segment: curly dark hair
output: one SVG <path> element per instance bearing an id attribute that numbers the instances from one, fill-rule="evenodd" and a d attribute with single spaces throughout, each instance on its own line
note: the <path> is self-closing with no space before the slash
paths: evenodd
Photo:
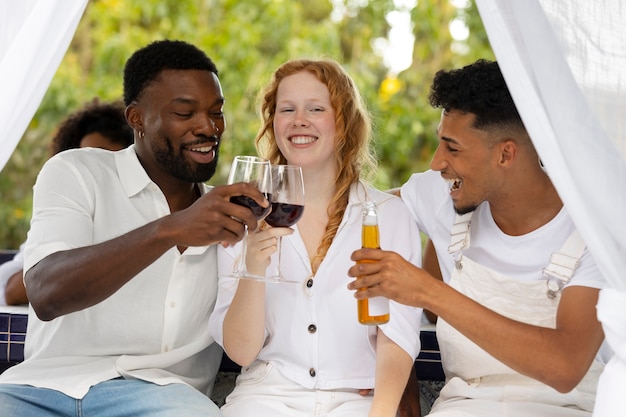
<path id="1" fill-rule="evenodd" d="M 155 81 L 161 72 L 168 69 L 177 70 L 206 70 L 218 75 L 218 71 L 214 63 L 205 53 L 195 46 L 183 41 L 173 40 L 160 40 L 152 43 L 136 51 L 125 64 L 123 81 L 124 89 L 124 102 L 127 106 L 139 98 L 146 87 Z"/>
<path id="2" fill-rule="evenodd" d="M 429 99 L 430 104 L 436 108 L 442 108 L 447 111 L 455 110 L 476 115 L 474 127 L 479 128 L 490 126 L 524 128 L 523 123 L 497 63 L 493 61 L 479 60 L 471 64 L 459 69 L 447 71 L 442 70 L 437 72 L 432 83 Z"/>
<path id="3" fill-rule="evenodd" d="M 120 101 L 108 103 L 100 103 L 97 99 L 85 105 L 82 109 L 72 113 L 65 119 L 61 122 L 55 135 L 52 140 L 50 150 L 51 154 L 53 155 L 62 151 L 81 147 L 81 141 L 86 135 L 97 132 L 115 142 L 126 147 L 133 143 L 133 130 L 127 123 L 124 112 L 125 108 Z"/>

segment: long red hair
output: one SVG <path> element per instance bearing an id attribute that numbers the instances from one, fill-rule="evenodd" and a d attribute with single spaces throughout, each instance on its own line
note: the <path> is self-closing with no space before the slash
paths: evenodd
<path id="1" fill-rule="evenodd" d="M 336 136 L 337 147 L 334 156 L 336 167 L 335 192 L 328 209 L 329 220 L 321 242 L 314 259 L 311 260 L 313 273 L 315 273 L 332 242 L 343 216 L 348 203 L 350 187 L 361 179 L 374 174 L 376 169 L 376 162 L 371 143 L 371 117 L 355 83 L 339 63 L 329 59 L 317 60 L 297 59 L 286 62 L 276 70 L 270 82 L 262 94 L 261 114 L 262 125 L 255 140 L 257 152 L 274 164 L 287 164 L 286 160 L 278 148 L 273 128 L 278 86 L 284 78 L 299 72 L 306 71 L 316 76 L 328 88 L 331 104 L 335 112 Z"/>

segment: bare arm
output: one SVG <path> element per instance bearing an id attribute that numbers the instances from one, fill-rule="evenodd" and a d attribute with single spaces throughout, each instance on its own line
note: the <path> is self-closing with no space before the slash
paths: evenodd
<path id="1" fill-rule="evenodd" d="M 41 320 L 47 320 L 92 306 L 109 297 L 127 282 L 171 248 L 177 246 L 182 250 L 189 246 L 202 246 L 220 242 L 234 243 L 243 237 L 244 224 L 235 219 L 240 219 L 252 229 L 256 229 L 256 219 L 250 210 L 229 202 L 230 195 L 246 194 L 263 204 L 267 204 L 261 194 L 252 186 L 241 183 L 228 186 L 216 187 L 187 208 L 170 214 L 111 240 L 93 245 L 54 253 L 46 257 L 26 272 L 25 283 L 31 304 Z"/>
<path id="2" fill-rule="evenodd" d="M 225 352 L 233 361 L 242 366 L 249 366 L 256 358 L 262 347 L 264 340 L 265 310 L 265 283 L 258 281 L 243 279 L 239 279 L 236 292 L 224 319 L 223 332 L 223 342 Z"/>
<path id="3" fill-rule="evenodd" d="M 443 280 L 437 256 L 434 245 L 429 238 L 424 249 L 423 259 L 422 263 L 423 269 L 439 280 Z M 428 310 L 423 310 L 430 323 L 436 323 L 437 317 L 435 314 Z M 401 198 L 401 186 L 387 190 L 387 192 Z"/>
<path id="4" fill-rule="evenodd" d="M 23 269 L 10 276 L 8 280 L 5 289 L 5 299 L 7 305 L 16 305 L 25 304 L 29 302 L 27 297 L 26 290 L 23 283 Z"/>
<path id="5" fill-rule="evenodd" d="M 421 409 L 419 387 L 419 382 L 415 373 L 414 368 L 410 373 L 406 386 L 401 399 L 398 411 L 398 417 L 421 417 Z"/>
<path id="6" fill-rule="evenodd" d="M 443 281 L 443 279 L 433 241 L 429 239 L 426 243 L 423 258 L 423 269 L 438 280 Z M 437 315 L 432 312 L 428 310 L 423 310 L 430 323 L 436 323 L 437 319 Z"/>
<path id="7" fill-rule="evenodd" d="M 564 290 L 559 304 L 555 329 L 546 328 L 527 324 L 508 319 L 485 308 L 456 292 L 452 293 L 446 307 L 434 311 L 454 327 L 502 362 L 521 373 L 548 384 L 560 392 L 567 392 L 574 388 L 583 377 L 594 359 L 604 337 L 601 325 L 597 320 L 595 311 L 599 290 L 586 287 L 573 286 Z M 482 325 L 478 326 L 471 323 L 471 317 Z"/>
<path id="8" fill-rule="evenodd" d="M 224 348 L 228 356 L 241 366 L 247 366 L 255 360 L 263 346 L 265 334 L 265 283 L 247 279 L 240 279 L 233 299 L 224 318 L 223 331 L 223 338 Z M 277 251 L 277 236 L 282 236 L 293 233 L 292 229 L 279 227 L 249 233 L 247 245 L 247 258 L 246 263 L 248 272 L 255 275 L 264 276 L 269 265 L 271 255 Z"/>
<path id="9" fill-rule="evenodd" d="M 392 341 L 379 329 L 377 334 L 376 363 L 376 377 L 373 402 L 369 415 L 371 417 L 395 417 L 398 409 L 399 404 L 407 382 L 409 375 L 413 368 L 414 359 L 409 356 L 405 351 Z"/>
<path id="10" fill-rule="evenodd" d="M 574 286 L 566 288 L 563 292 L 557 313 L 556 328 L 552 329 L 526 324 L 509 319 L 486 308 L 458 292 L 421 269 L 414 266 L 394 253 L 371 249 L 355 251 L 352 260 L 366 259 L 377 260 L 381 262 L 357 264 L 349 270 L 350 276 L 369 275 L 360 279 L 358 287 L 367 286 L 367 290 L 355 293 L 356 298 L 378 296 L 382 295 L 407 305 L 418 306 L 430 310 L 495 357 L 517 371 L 551 386 L 561 392 L 569 392 L 581 380 L 591 364 L 603 340 L 602 328 L 596 317 L 595 311 L 599 290 L 591 288 Z M 348 288 L 355 290 L 357 286 L 352 282 Z"/>

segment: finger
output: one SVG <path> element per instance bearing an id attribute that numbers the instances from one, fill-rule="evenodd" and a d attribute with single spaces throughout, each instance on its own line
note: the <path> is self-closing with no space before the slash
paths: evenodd
<path id="1" fill-rule="evenodd" d="M 275 237 L 281 236 L 285 236 L 293 234 L 295 232 L 294 229 L 292 229 L 288 227 L 271 227 L 271 228 L 267 230 Z"/>
<path id="2" fill-rule="evenodd" d="M 262 258 L 268 258 L 277 251 L 277 246 L 275 242 L 273 245 L 270 245 L 260 250 L 260 254 Z"/>
<path id="3" fill-rule="evenodd" d="M 223 192 L 225 197 L 230 200 L 231 197 L 241 196 L 245 196 L 250 198 L 254 201 L 259 205 L 263 207 L 268 207 L 270 203 L 266 197 L 257 187 L 253 185 L 248 183 L 241 182 L 239 183 L 232 184 L 225 186 L 221 186 L 227 189 L 219 191 Z"/>
<path id="4" fill-rule="evenodd" d="M 247 226 L 249 231 L 253 231 L 257 230 L 258 223 L 256 217 L 250 208 L 235 203 L 231 203 L 226 209 L 227 214 L 231 217 L 243 224 Z"/>
<path id="5" fill-rule="evenodd" d="M 260 191 L 254 186 L 250 184 L 245 184 L 245 194 L 254 200 L 258 204 L 263 207 L 269 207 L 270 203 L 265 194 Z"/>
<path id="6" fill-rule="evenodd" d="M 219 240 L 228 244 L 228 245 L 232 245 L 237 242 L 241 240 L 244 236 L 245 231 L 244 224 L 239 220 L 235 218 L 231 217 L 225 217 L 221 224 L 222 228 L 222 232 L 223 238 Z"/>
<path id="7" fill-rule="evenodd" d="M 355 261 L 364 260 L 369 260 L 378 261 L 382 259 L 384 254 L 383 250 L 378 249 L 368 248 L 363 248 L 357 250 L 353 252 L 351 256 L 351 260 Z"/>
<path id="8" fill-rule="evenodd" d="M 276 247 L 277 245 L 277 238 L 272 236 L 268 236 L 266 235 L 262 237 L 255 237 L 254 240 L 249 241 L 250 246 L 254 246 L 254 247 L 258 248 L 259 251 L 272 247 Z"/>
<path id="9" fill-rule="evenodd" d="M 354 298 L 359 299 L 363 299 L 372 298 L 376 296 L 380 295 L 380 291 L 378 290 L 379 286 L 371 286 L 369 287 L 362 287 L 358 289 L 354 292 Z M 357 285 L 361 285 L 361 283 L 357 283 Z"/>
<path id="10" fill-rule="evenodd" d="M 348 276 L 353 277 L 358 277 L 363 274 L 362 273 L 360 270 L 360 264 L 354 264 L 348 271 Z"/>
<path id="11" fill-rule="evenodd" d="M 352 266 L 348 271 L 348 275 L 354 277 L 362 277 L 370 275 L 375 274 L 381 271 L 381 262 L 359 262 Z"/>
<path id="12" fill-rule="evenodd" d="M 353 290 L 359 290 L 365 288 L 370 288 L 376 286 L 380 284 L 380 279 L 378 275 L 360 275 L 358 278 L 348 284 L 348 289 Z"/>
<path id="13" fill-rule="evenodd" d="M 267 209 L 270 203 L 258 189 L 250 184 L 242 183 L 218 186 L 213 188 L 210 199 L 217 197 L 228 202 L 224 209 L 225 213 L 240 220 L 245 223 L 249 230 L 255 231 L 258 226 L 258 221 L 250 206 L 258 205 Z M 244 196 L 244 201 L 233 201 L 232 198 Z"/>
<path id="14" fill-rule="evenodd" d="M 272 238 L 275 239 L 280 236 L 281 237 L 295 233 L 293 229 L 280 227 L 281 228 L 274 228 L 270 227 L 266 229 L 260 228 L 250 234 L 250 239 L 254 239 L 259 241 Z"/>

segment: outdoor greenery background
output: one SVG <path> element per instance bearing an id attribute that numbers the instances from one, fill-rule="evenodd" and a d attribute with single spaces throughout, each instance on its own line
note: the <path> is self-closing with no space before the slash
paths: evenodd
<path id="1" fill-rule="evenodd" d="M 0 248 L 17 248 L 25 238 L 31 214 L 32 188 L 38 172 L 48 156 L 48 147 L 57 125 L 67 115 L 95 97 L 105 100 L 120 99 L 122 94 L 122 74 L 125 61 L 137 49 L 157 39 L 181 39 L 195 44 L 205 51 L 217 64 L 223 89 L 227 100 L 225 107 L 227 126 L 221 149 L 219 173 L 209 182 L 215 184 L 223 183 L 233 156 L 237 154 L 254 154 L 253 138 L 259 125 L 257 110 L 257 94 L 277 67 L 286 60 L 298 57 L 331 57 L 341 62 L 357 83 L 374 118 L 376 150 L 379 161 L 379 169 L 375 185 L 383 189 L 399 186 L 414 172 L 424 171 L 437 144 L 436 129 L 440 112 L 429 107 L 427 100 L 431 80 L 437 70 L 453 68 L 468 64 L 479 58 L 494 59 L 476 7 L 471 0 L 418 0 L 410 11 L 415 39 L 411 66 L 398 74 L 390 74 L 374 44 L 374 39 L 387 38 L 390 26 L 385 17 L 401 2 L 390 0 L 90 0 L 71 44 L 37 112 L 9 162 L 0 173 Z M 461 19 L 469 29 L 469 37 L 461 42 L 452 38 L 449 28 L 453 19 Z"/>

